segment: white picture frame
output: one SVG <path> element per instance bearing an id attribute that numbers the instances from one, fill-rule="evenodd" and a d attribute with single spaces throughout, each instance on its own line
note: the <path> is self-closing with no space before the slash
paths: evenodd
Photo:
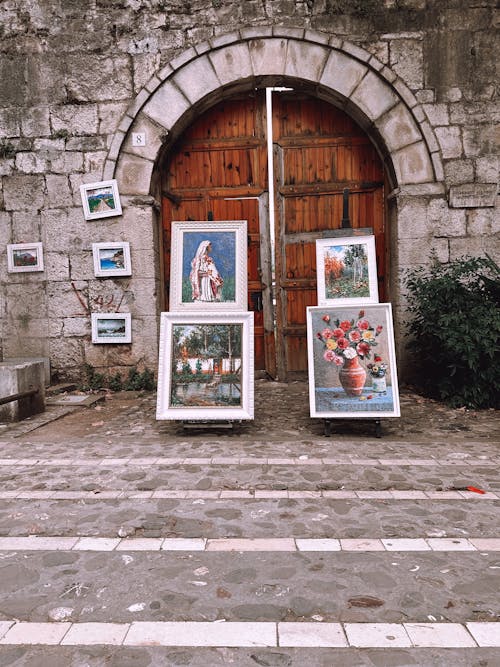
<path id="1" fill-rule="evenodd" d="M 317 295 L 318 305 L 349 305 L 378 303 L 377 267 L 375 245 L 375 238 L 372 234 L 363 236 L 336 237 L 316 239 Z"/>
<path id="2" fill-rule="evenodd" d="M 211 311 L 248 310 L 247 283 L 247 223 L 244 219 L 214 222 L 200 221 L 172 221 L 169 307 L 170 311 Z"/>
<path id="3" fill-rule="evenodd" d="M 103 278 L 110 277 L 131 276 L 131 271 L 130 243 L 126 242 L 114 242 L 108 243 L 104 242 L 92 243 L 93 260 L 95 277 Z"/>
<path id="4" fill-rule="evenodd" d="M 82 184 L 80 190 L 85 220 L 93 220 L 121 215 L 122 210 L 116 178 L 104 181 Z"/>
<path id="5" fill-rule="evenodd" d="M 91 317 L 92 337 L 92 343 L 97 344 L 116 344 L 131 343 L 131 313 L 92 313 Z"/>
<path id="6" fill-rule="evenodd" d="M 310 417 L 337 418 L 363 418 L 400 417 L 400 408 L 391 303 L 379 303 L 360 306 L 308 306 L 306 314 L 307 326 L 309 391 Z"/>
<path id="7" fill-rule="evenodd" d="M 31 243 L 27 243 L 7 244 L 7 260 L 8 272 L 12 273 L 23 272 L 39 272 L 44 270 L 43 249 L 43 244 L 40 242 L 35 242 Z"/>
<path id="8" fill-rule="evenodd" d="M 191 421 L 232 420 L 251 420 L 254 416 L 254 329 L 252 312 L 231 313 L 183 313 L 163 312 L 161 316 L 157 403 L 156 416 L 157 420 L 187 420 Z"/>

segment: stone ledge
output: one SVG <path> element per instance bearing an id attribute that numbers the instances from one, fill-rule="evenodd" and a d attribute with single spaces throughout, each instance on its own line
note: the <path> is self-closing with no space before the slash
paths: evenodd
<path id="1" fill-rule="evenodd" d="M 449 192 L 449 205 L 453 208 L 475 208 L 494 207 L 496 202 L 497 187 L 496 184 L 471 183 L 461 185 L 451 186 Z"/>

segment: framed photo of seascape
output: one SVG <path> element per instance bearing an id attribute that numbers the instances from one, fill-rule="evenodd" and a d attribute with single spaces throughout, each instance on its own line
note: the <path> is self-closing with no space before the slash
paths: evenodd
<path id="1" fill-rule="evenodd" d="M 317 283 L 318 305 L 339 305 L 378 303 L 377 273 L 374 235 L 368 236 L 359 236 L 316 239 Z"/>
<path id="2" fill-rule="evenodd" d="M 237 221 L 200 222 L 192 221 L 172 221 L 172 228 L 170 287 L 170 311 L 208 311 L 247 310 L 247 222 L 243 220 Z"/>
<path id="3" fill-rule="evenodd" d="M 373 417 L 400 417 L 400 411 L 391 303 L 381 303 L 359 306 L 315 306 L 307 308 L 307 332 L 310 417 L 337 418 Z"/>
<path id="4" fill-rule="evenodd" d="M 84 184 L 80 186 L 81 196 L 85 219 L 91 220 L 121 215 L 122 211 L 117 183 L 115 179 L 106 181 Z"/>
<path id="5" fill-rule="evenodd" d="M 114 344 L 121 343 L 131 343 L 131 313 L 92 313 L 91 317 L 92 331 L 92 343 L 98 344 L 105 343 L 110 343 Z"/>
<path id="6" fill-rule="evenodd" d="M 44 270 L 43 253 L 43 246 L 41 242 L 30 243 L 7 244 L 7 260 L 8 272 L 36 272 Z"/>
<path id="7" fill-rule="evenodd" d="M 156 418 L 160 420 L 253 420 L 254 410 L 254 383 L 253 312 L 238 313 L 190 314 L 163 312 L 161 316 L 158 387 Z"/>
<path id="8" fill-rule="evenodd" d="M 95 277 L 108 277 L 131 276 L 131 271 L 130 248 L 128 242 L 119 242 L 105 243 L 92 243 L 94 269 Z"/>

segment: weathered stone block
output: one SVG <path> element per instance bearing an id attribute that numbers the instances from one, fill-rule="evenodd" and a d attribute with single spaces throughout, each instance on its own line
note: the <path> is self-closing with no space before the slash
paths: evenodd
<path id="1" fill-rule="evenodd" d="M 23 357 L 18 357 L 14 358 L 10 357 L 7 359 L 2 360 L 4 361 L 13 364 L 37 363 L 42 362 L 44 367 L 44 382 L 45 386 L 49 386 L 51 381 L 50 360 L 48 357 L 37 357 L 35 358 L 31 357 L 27 358 Z"/>
<path id="2" fill-rule="evenodd" d="M 41 282 L 35 282 L 26 276 L 31 274 L 9 274 L 9 282 L 4 284 L 3 289 L 6 301 L 9 305 L 8 310 L 8 318 L 10 323 L 18 322 L 21 327 L 25 325 L 28 326 L 31 320 L 42 320 L 47 317 L 46 304 L 45 285 Z M 18 282 L 13 282 L 11 278 L 15 279 Z"/>
<path id="3" fill-rule="evenodd" d="M 375 121 L 385 112 L 392 107 L 396 105 L 398 99 L 387 83 L 373 73 L 369 71 L 350 96 L 351 101 L 360 108 L 370 120 Z"/>
<path id="4" fill-rule="evenodd" d="M 497 191 L 497 184 L 470 183 L 450 187 L 449 196 L 450 206 L 456 208 L 475 208 L 495 206 Z"/>
<path id="5" fill-rule="evenodd" d="M 18 152 L 15 159 L 15 165 L 17 170 L 22 173 L 32 174 L 37 173 L 44 173 L 47 169 L 47 161 L 41 157 L 37 153 L 29 152 Z"/>
<path id="6" fill-rule="evenodd" d="M 323 73 L 320 80 L 320 83 L 336 91 L 341 95 L 348 98 L 368 71 L 366 66 L 338 51 L 332 50 L 325 65 Z"/>
<path id="7" fill-rule="evenodd" d="M 308 44 L 294 40 L 290 40 L 288 46 L 285 68 L 285 74 L 292 77 L 301 77 L 311 82 L 318 82 L 322 73 L 327 58 L 329 54 L 329 50 L 322 46 Z"/>
<path id="8" fill-rule="evenodd" d="M 24 212 L 12 212 L 12 243 L 18 243 L 25 242 L 32 239 L 38 240 L 40 236 L 40 227 L 41 215 L 33 211 L 28 213 Z"/>
<path id="9" fill-rule="evenodd" d="M 450 121 L 449 118 L 448 105 L 441 103 L 437 104 L 424 104 L 423 108 L 432 126 L 448 126 Z"/>
<path id="10" fill-rule="evenodd" d="M 428 212 L 428 217 L 429 223 L 432 228 L 435 237 L 443 237 L 464 236 L 466 232 L 466 220 L 465 211 L 450 211 L 447 202 L 443 199 L 432 199 L 429 205 Z"/>
<path id="11" fill-rule="evenodd" d="M 116 169 L 116 176 L 120 193 L 134 195 L 149 194 L 151 185 L 151 178 L 154 165 L 152 161 L 126 154 L 122 154 Z"/>
<path id="12" fill-rule="evenodd" d="M 91 332 L 91 317 L 64 317 L 62 320 L 62 335 L 65 337 L 79 337 L 90 336 Z"/>
<path id="13" fill-rule="evenodd" d="M 219 80 L 224 85 L 242 79 L 246 79 L 253 76 L 253 72 L 252 65 L 248 43 L 239 43 L 211 52 L 208 56 L 211 62 Z"/>
<path id="14" fill-rule="evenodd" d="M 173 80 L 183 94 L 191 103 L 195 103 L 212 91 L 220 87 L 221 85 L 210 61 L 205 55 L 196 59 L 196 62 L 190 62 L 175 73 Z"/>
<path id="15" fill-rule="evenodd" d="M 129 103 L 125 102 L 110 102 L 100 103 L 98 106 L 98 132 L 102 135 L 114 133 L 120 121 L 127 109 Z"/>
<path id="16" fill-rule="evenodd" d="M 188 99 L 184 95 L 171 81 L 167 81 L 157 90 L 152 98 L 144 107 L 143 112 L 151 118 L 159 123 L 168 130 L 171 128 L 190 106 Z"/>
<path id="17" fill-rule="evenodd" d="M 481 183 L 498 183 L 499 177 L 499 164 L 500 160 L 498 154 L 495 154 L 478 157 L 475 161 L 476 180 Z"/>
<path id="18" fill-rule="evenodd" d="M 121 150 L 134 155 L 148 159 L 154 162 L 157 158 L 163 142 L 166 137 L 166 131 L 164 126 L 157 123 L 144 113 L 140 113 L 133 124 L 123 144 Z M 145 146 L 133 146 L 132 135 L 138 132 L 142 132 L 145 136 Z"/>
<path id="19" fill-rule="evenodd" d="M 484 256 L 487 254 L 494 258 L 498 258 L 500 250 L 500 242 L 498 236 L 486 236 L 467 237 L 450 239 L 450 259 L 459 258 L 465 256 Z"/>
<path id="20" fill-rule="evenodd" d="M 37 391 L 35 395 L 17 400 L 0 406 L 0 421 L 7 422 L 14 422 L 44 411 L 45 407 L 45 370 L 43 361 L 29 361 L 14 363 L 5 361 L 0 363 L 0 398 L 9 396 L 31 390 Z"/>
<path id="21" fill-rule="evenodd" d="M 20 136 L 20 130 L 21 116 L 20 111 L 17 107 L 11 108 L 0 109 L 0 138 L 6 137 L 11 138 Z"/>
<path id="22" fill-rule="evenodd" d="M 406 107 L 402 104 L 398 104 L 379 118 L 375 123 L 388 147 L 391 150 L 397 150 L 409 144 L 414 143 L 419 140 L 421 136 L 416 124 Z"/>
<path id="23" fill-rule="evenodd" d="M 55 156 L 53 156 L 50 162 L 51 166 L 51 171 L 57 174 L 79 173 L 84 171 L 83 161 L 83 157 L 82 153 L 74 151 L 70 152 L 65 151 Z"/>
<path id="24" fill-rule="evenodd" d="M 66 282 L 59 283 L 53 282 L 48 284 L 47 291 L 47 312 L 49 317 L 59 318 L 80 316 L 78 317 L 87 316 L 89 311 L 88 302 L 88 286 L 86 282 L 82 281 L 75 281 L 70 284 Z"/>
<path id="25" fill-rule="evenodd" d="M 36 210 L 42 208 L 45 194 L 45 178 L 41 175 L 15 174 L 4 177 L 3 182 L 4 205 L 6 210 L 20 211 Z"/>
<path id="26" fill-rule="evenodd" d="M 0 246 L 4 246 L 8 243 L 12 243 L 12 230 L 11 226 L 12 214 L 0 210 Z"/>
<path id="27" fill-rule="evenodd" d="M 420 240 L 412 239 L 400 239 L 398 252 L 400 268 L 403 268 L 425 264 L 433 252 L 435 252 L 440 262 L 449 262 L 449 243 L 448 239 L 440 238 L 431 239 L 425 238 Z"/>
<path id="28" fill-rule="evenodd" d="M 66 131 L 72 135 L 92 135 L 97 133 L 98 129 L 98 112 L 96 104 L 84 104 L 78 105 L 70 104 L 62 106 L 52 107 L 50 114 L 50 121 L 53 132 L 59 132 Z"/>
<path id="29" fill-rule="evenodd" d="M 471 236 L 490 235 L 497 234 L 500 230 L 500 215 L 498 214 L 498 210 L 491 208 L 483 209 L 473 209 L 467 211 L 467 234 Z"/>
<path id="30" fill-rule="evenodd" d="M 272 39 L 254 39 L 249 42 L 250 55 L 252 62 L 252 66 L 255 76 L 261 76 L 267 74 L 273 74 L 282 75 L 285 71 L 287 40 L 283 38 L 274 38 Z"/>
<path id="31" fill-rule="evenodd" d="M 45 203 L 47 208 L 66 207 L 72 204 L 72 192 L 69 186 L 68 176 L 64 175 L 46 174 L 46 199 Z"/>
<path id="32" fill-rule="evenodd" d="M 423 197 L 411 197 L 399 196 L 397 200 L 398 209 L 397 224 L 397 234 L 398 238 L 424 238 L 428 237 L 431 231 L 427 216 L 427 199 Z"/>
<path id="33" fill-rule="evenodd" d="M 443 159 L 461 157 L 463 150 L 461 136 L 461 128 L 456 126 L 450 126 L 446 127 L 438 127 L 435 129 L 435 133 L 441 147 Z"/>
<path id="34" fill-rule="evenodd" d="M 401 78 L 409 88 L 414 89 L 422 88 L 423 84 L 423 44 L 422 40 L 406 39 L 398 39 L 390 41 L 390 66 Z"/>
<path id="35" fill-rule="evenodd" d="M 73 99 L 87 103 L 92 102 L 113 101 L 129 99 L 133 96 L 132 76 L 129 64 L 128 56 L 118 56 L 114 54 L 101 56 L 77 54 L 68 56 L 66 61 L 68 69 L 66 85 L 68 95 Z"/>
<path id="36" fill-rule="evenodd" d="M 452 185 L 472 182 L 474 175 L 474 165 L 472 160 L 448 160 L 444 166 L 444 171 L 447 184 Z"/>
<path id="37" fill-rule="evenodd" d="M 423 183 L 431 182 L 433 179 L 433 168 L 424 142 L 419 142 L 394 153 L 393 156 L 393 162 L 399 185 Z"/>
<path id="38" fill-rule="evenodd" d="M 85 361 L 84 352 L 84 339 L 76 338 L 64 337 L 66 338 L 53 338 L 49 339 L 49 345 L 50 357 L 52 361 L 52 369 L 63 379 L 66 377 L 73 379 L 82 375 L 82 367 Z"/>
<path id="39" fill-rule="evenodd" d="M 64 252 L 52 252 L 46 249 L 44 253 L 44 264 L 47 275 L 54 281 L 65 281 L 69 279 L 69 260 L 67 254 Z"/>
<path id="40" fill-rule="evenodd" d="M 155 234 L 159 223 L 157 214 L 152 206 L 148 206 L 134 205 L 133 200 L 125 199 L 126 205 L 123 210 L 123 216 L 122 221 L 123 229 L 126 230 L 126 239 L 130 241 L 131 245 L 137 251 L 151 251 L 155 246 Z"/>
<path id="41" fill-rule="evenodd" d="M 81 208 L 70 208 L 44 209 L 41 214 L 41 224 L 42 240 L 45 245 L 53 251 L 79 252 L 86 239 L 95 235 L 95 230 L 91 223 L 85 222 L 83 212 Z"/>
<path id="42" fill-rule="evenodd" d="M 23 136 L 30 137 L 40 137 L 50 135 L 51 131 L 50 126 L 49 109 L 46 105 L 42 107 L 36 107 L 32 109 L 27 109 L 23 110 L 23 115 L 21 119 L 21 127 Z"/>

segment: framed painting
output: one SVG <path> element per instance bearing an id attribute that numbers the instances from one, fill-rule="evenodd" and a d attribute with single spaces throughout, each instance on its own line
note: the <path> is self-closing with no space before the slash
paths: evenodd
<path id="1" fill-rule="evenodd" d="M 121 343 L 131 343 L 131 313 L 92 313 L 91 319 L 92 327 L 92 343 L 98 344 L 105 343 L 110 343 L 114 344 Z"/>
<path id="2" fill-rule="evenodd" d="M 375 247 L 375 239 L 373 235 L 359 236 L 320 239 L 316 239 L 317 283 L 318 305 L 344 305 L 368 303 L 378 303 L 377 273 Z"/>
<path id="3" fill-rule="evenodd" d="M 307 308 L 307 331 L 310 417 L 341 418 L 372 417 L 400 417 L 400 410 L 394 340 L 391 303 L 366 304 L 361 308 L 353 306 L 315 306 Z"/>
<path id="4" fill-rule="evenodd" d="M 122 211 L 118 189 L 117 180 L 111 180 L 85 184 L 80 185 L 80 189 L 85 219 L 91 220 L 121 215 Z"/>
<path id="5" fill-rule="evenodd" d="M 172 222 L 170 290 L 170 311 L 247 310 L 247 222 L 241 221 L 201 222 Z"/>
<path id="6" fill-rule="evenodd" d="M 43 253 L 43 246 L 41 242 L 31 243 L 7 244 L 7 256 L 8 272 L 36 272 L 44 270 Z"/>
<path id="7" fill-rule="evenodd" d="M 188 314 L 167 312 L 161 314 L 157 407 L 156 416 L 157 420 L 182 420 L 199 421 L 222 420 L 253 420 L 254 404 L 254 383 L 253 312 L 240 313 Z"/>
<path id="8" fill-rule="evenodd" d="M 92 244 L 95 277 L 108 277 L 131 276 L 131 271 L 130 248 L 128 242 L 117 242 L 107 243 L 101 242 Z"/>

